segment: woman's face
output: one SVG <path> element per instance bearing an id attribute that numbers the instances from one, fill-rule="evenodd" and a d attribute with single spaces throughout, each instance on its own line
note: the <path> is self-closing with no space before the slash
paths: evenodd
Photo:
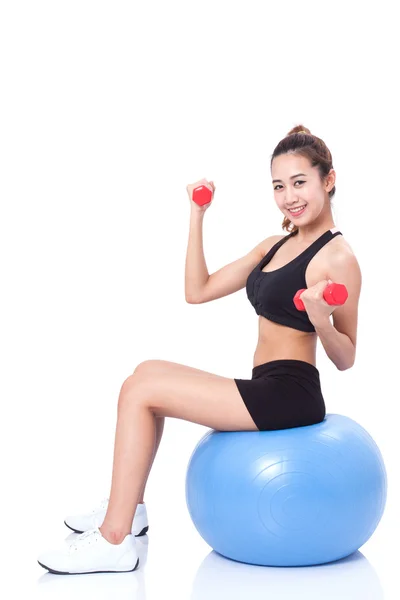
<path id="1" fill-rule="evenodd" d="M 335 173 L 332 168 L 325 183 L 321 182 L 317 167 L 312 167 L 308 159 L 294 154 L 284 154 L 273 159 L 271 171 L 274 197 L 278 207 L 285 216 L 296 226 L 302 226 L 318 218 L 325 207 L 330 208 L 328 193 L 335 183 Z M 306 207 L 297 214 L 290 212 L 290 208 Z"/>

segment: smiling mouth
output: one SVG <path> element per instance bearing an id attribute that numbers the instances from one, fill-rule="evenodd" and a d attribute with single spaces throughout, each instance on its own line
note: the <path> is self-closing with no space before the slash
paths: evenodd
<path id="1" fill-rule="evenodd" d="M 299 207 L 296 207 L 296 209 L 288 209 L 291 215 L 301 214 L 305 209 L 306 207 L 306 205 L 303 205 Z"/>

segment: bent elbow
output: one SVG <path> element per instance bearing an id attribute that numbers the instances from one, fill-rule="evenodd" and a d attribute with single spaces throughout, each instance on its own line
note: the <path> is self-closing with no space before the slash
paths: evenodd
<path id="1" fill-rule="evenodd" d="M 341 371 L 345 371 L 353 367 L 355 362 L 355 361 L 352 362 L 346 365 L 337 365 L 338 370 Z"/>
<path id="2" fill-rule="evenodd" d="M 187 303 L 192 304 L 199 304 L 200 302 L 200 300 L 192 296 L 185 296 L 185 299 Z"/>

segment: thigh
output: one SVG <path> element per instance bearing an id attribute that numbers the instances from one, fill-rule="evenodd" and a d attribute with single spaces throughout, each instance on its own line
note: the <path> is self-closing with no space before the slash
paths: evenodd
<path id="1" fill-rule="evenodd" d="M 177 363 L 161 360 L 148 360 L 137 366 L 132 377 L 132 398 L 137 393 L 140 398 L 153 412 L 157 416 L 166 416 L 182 419 L 200 424 L 220 431 L 258 430 L 239 392 L 234 379 L 221 376 L 202 370 Z"/>

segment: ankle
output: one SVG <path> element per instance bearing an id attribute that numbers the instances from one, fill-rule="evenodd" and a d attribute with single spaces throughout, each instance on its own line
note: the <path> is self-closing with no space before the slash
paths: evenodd
<path id="1" fill-rule="evenodd" d="M 122 543 L 127 535 L 131 533 L 131 531 L 126 532 L 125 530 L 117 529 L 111 529 L 105 528 L 104 529 L 102 525 L 99 530 L 104 538 L 111 544 L 118 545 Z"/>

